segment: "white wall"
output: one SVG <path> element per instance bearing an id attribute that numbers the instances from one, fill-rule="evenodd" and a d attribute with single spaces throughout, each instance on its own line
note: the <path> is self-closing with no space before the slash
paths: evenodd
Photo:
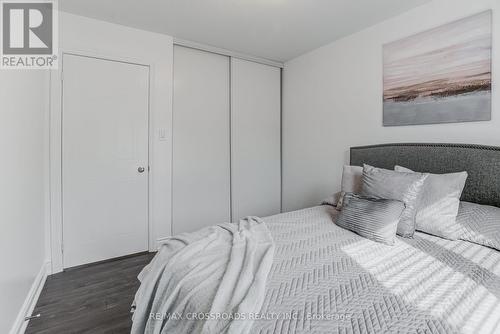
<path id="1" fill-rule="evenodd" d="M 45 188 L 44 126 L 48 103 L 48 72 L 39 70 L 0 70 L 0 150 L 2 158 L 0 165 L 0 262 L 1 266 L 0 285 L 0 333 L 8 333 L 21 309 L 31 287 L 45 263 Z"/>
<path id="2" fill-rule="evenodd" d="M 348 149 L 352 146 L 396 142 L 452 142 L 500 145 L 500 91 L 495 79 L 500 77 L 500 17 L 500 0 L 435 0 L 427 4 L 387 21 L 313 51 L 286 63 L 284 73 L 283 122 L 283 207 L 285 211 L 316 205 L 323 198 L 340 189 L 342 165 L 348 162 Z M 397 127 L 382 127 L 382 45 L 389 42 L 489 9 L 494 9 L 493 46 L 493 96 L 492 121 L 469 123 Z"/>
<path id="3" fill-rule="evenodd" d="M 152 230 L 150 241 L 150 250 L 155 250 L 157 240 L 171 235 L 171 156 L 172 82 L 173 50 L 173 38 L 169 36 L 145 31 L 61 12 L 59 26 L 60 32 L 59 36 L 60 60 L 63 52 L 68 52 L 136 62 L 150 64 L 152 80 L 150 106 L 151 132 L 153 136 L 150 145 L 151 172 L 150 195 Z M 53 168 L 51 170 L 51 185 L 53 189 L 60 189 L 60 121 L 61 110 L 60 101 L 60 95 L 61 89 L 59 72 L 51 71 L 51 130 L 51 160 Z M 62 271 L 61 240 L 61 226 L 60 192 L 54 191 L 51 200 L 52 224 L 51 234 L 52 238 L 52 268 L 54 272 Z M 164 141 L 159 139 L 159 131 L 164 129 L 166 137 Z"/>
<path id="4" fill-rule="evenodd" d="M 0 333 L 8 333 L 10 329 L 17 331 L 32 301 L 36 288 L 47 268 L 46 263 L 53 259 L 53 272 L 61 271 L 60 245 L 61 239 L 60 210 L 55 210 L 60 202 L 60 193 L 48 191 L 60 188 L 57 183 L 60 173 L 58 151 L 60 144 L 60 71 L 39 71 L 0 71 L 0 150 L 2 157 L 0 168 L 0 261 L 2 267 L 0 278 Z M 152 81 L 150 107 L 151 131 L 154 135 L 150 147 L 152 173 L 151 206 L 152 232 L 151 249 L 156 249 L 156 240 L 171 235 L 171 171 L 171 125 L 173 42 L 172 37 L 139 30 L 73 15 L 60 13 L 59 52 L 74 52 L 106 57 L 115 57 L 127 60 L 145 62 L 151 65 Z M 159 141 L 159 130 L 164 128 L 167 140 Z M 49 147 L 52 160 L 49 165 Z"/>

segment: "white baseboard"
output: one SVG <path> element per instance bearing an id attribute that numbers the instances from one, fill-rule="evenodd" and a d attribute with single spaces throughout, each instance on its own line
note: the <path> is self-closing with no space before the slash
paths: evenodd
<path id="1" fill-rule="evenodd" d="M 51 268 L 50 262 L 45 262 L 42 266 L 33 283 L 23 304 L 9 333 L 10 334 L 23 334 L 27 327 L 28 321 L 24 321 L 25 317 L 31 316 L 39 297 Z"/>

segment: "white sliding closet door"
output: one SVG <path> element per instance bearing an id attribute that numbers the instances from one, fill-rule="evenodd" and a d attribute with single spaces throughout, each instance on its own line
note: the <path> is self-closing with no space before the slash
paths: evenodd
<path id="1" fill-rule="evenodd" d="M 229 122 L 230 110 L 229 57 L 179 46 L 174 46 L 173 143 L 173 233 L 190 232 L 206 226 L 230 221 L 230 151 Z"/>
<path id="2" fill-rule="evenodd" d="M 281 123 L 280 114 L 281 86 L 280 69 L 275 67 L 260 64 L 244 60 L 232 58 L 231 75 L 231 148 L 232 219 L 235 221 L 246 216 L 253 215 L 262 217 L 279 213 L 281 209 Z"/>

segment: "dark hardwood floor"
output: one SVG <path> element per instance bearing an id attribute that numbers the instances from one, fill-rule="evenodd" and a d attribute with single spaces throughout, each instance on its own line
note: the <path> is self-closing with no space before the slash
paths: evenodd
<path id="1" fill-rule="evenodd" d="M 128 257 L 84 266 L 73 268 L 48 277 L 35 309 L 33 315 L 40 313 L 42 317 L 33 319 L 29 323 L 26 333 L 55 333 L 59 334 L 82 333 L 129 333 L 131 325 L 130 307 L 139 284 L 137 276 L 144 266 L 150 262 L 155 253 L 144 253 Z"/>

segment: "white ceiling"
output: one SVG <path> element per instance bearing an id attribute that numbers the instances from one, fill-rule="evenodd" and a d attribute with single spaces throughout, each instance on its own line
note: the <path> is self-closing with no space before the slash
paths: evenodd
<path id="1" fill-rule="evenodd" d="M 422 4 L 431 0 L 59 0 L 60 10 L 137 28 L 167 34 L 178 38 L 278 61 L 286 61 L 340 38 L 348 35 Z"/>

